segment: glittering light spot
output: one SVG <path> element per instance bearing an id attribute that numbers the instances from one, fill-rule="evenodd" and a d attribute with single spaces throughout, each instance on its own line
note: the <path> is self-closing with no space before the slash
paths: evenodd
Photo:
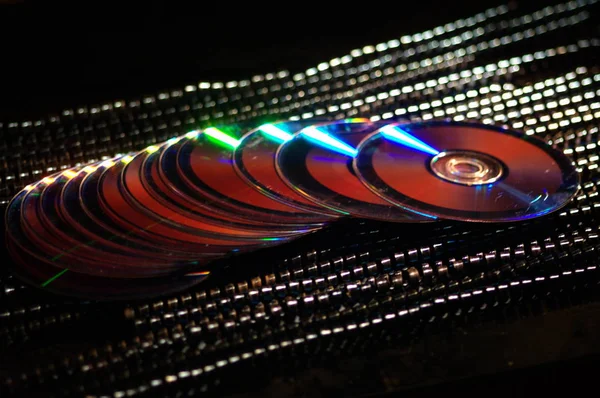
<path id="1" fill-rule="evenodd" d="M 369 122 L 369 119 L 365 118 L 346 118 L 348 119 L 344 119 L 344 123 L 364 123 Z"/>
<path id="2" fill-rule="evenodd" d="M 199 272 L 188 273 L 184 276 L 206 276 L 210 275 L 210 272 L 208 271 L 201 271 Z"/>
<path id="3" fill-rule="evenodd" d="M 113 166 L 115 164 L 113 160 L 109 159 L 103 162 L 102 162 L 100 166 L 105 168 L 109 168 Z"/>
<path id="4" fill-rule="evenodd" d="M 124 156 L 121 160 L 123 163 L 127 164 L 129 163 L 134 159 L 133 156 L 129 155 Z"/>
<path id="5" fill-rule="evenodd" d="M 238 146 L 240 142 L 240 141 L 236 139 L 213 127 L 211 127 L 204 130 L 204 134 L 216 139 L 219 141 L 229 145 L 234 148 Z"/>
<path id="6" fill-rule="evenodd" d="M 413 136 L 396 126 L 392 125 L 384 126 L 380 131 L 385 137 L 393 141 L 417 150 L 434 155 L 436 155 L 440 152 L 427 144 Z"/>
<path id="7" fill-rule="evenodd" d="M 87 174 L 91 173 L 97 170 L 97 167 L 93 166 L 87 166 L 83 168 L 82 171 Z"/>
<path id="8" fill-rule="evenodd" d="M 63 173 L 63 175 L 69 179 L 70 179 L 74 178 L 77 174 L 78 173 L 72 170 L 65 170 Z"/>
<path id="9" fill-rule="evenodd" d="M 50 184 L 54 182 L 55 180 L 55 178 L 51 177 L 46 177 L 42 179 L 42 182 L 46 184 Z"/>
<path id="10" fill-rule="evenodd" d="M 68 269 L 63 269 L 63 270 L 59 272 L 41 284 L 42 287 L 45 287 L 52 282 L 57 279 L 68 271 Z"/>
<path id="11" fill-rule="evenodd" d="M 155 152 L 159 150 L 159 147 L 154 145 L 152 145 L 146 148 L 146 152 L 150 154 Z"/>
<path id="12" fill-rule="evenodd" d="M 357 156 L 357 150 L 349 145 L 326 133 L 320 130 L 313 126 L 311 126 L 301 131 L 303 135 L 312 139 L 320 145 L 328 148 L 340 153 L 353 157 Z"/>
<path id="13" fill-rule="evenodd" d="M 532 204 L 540 200 L 543 196 L 541 193 L 540 195 L 538 195 L 535 199 L 530 202 L 530 204 Z"/>
<path id="14" fill-rule="evenodd" d="M 191 131 L 185 134 L 185 137 L 189 139 L 193 139 L 197 138 L 198 135 L 198 131 L 194 130 L 195 131 Z"/>
<path id="15" fill-rule="evenodd" d="M 283 142 L 290 141 L 293 137 L 293 135 L 277 127 L 272 124 L 266 124 L 259 127 L 260 131 L 266 134 L 270 137 L 275 138 Z"/>

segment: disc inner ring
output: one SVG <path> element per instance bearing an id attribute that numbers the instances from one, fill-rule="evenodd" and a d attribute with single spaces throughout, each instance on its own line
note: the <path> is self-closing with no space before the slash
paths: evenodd
<path id="1" fill-rule="evenodd" d="M 438 178 L 455 183 L 469 186 L 489 184 L 498 181 L 505 173 L 505 168 L 499 160 L 489 155 L 471 151 L 461 150 L 459 151 L 450 151 L 442 152 L 433 157 L 430 162 L 430 167 L 432 171 Z"/>

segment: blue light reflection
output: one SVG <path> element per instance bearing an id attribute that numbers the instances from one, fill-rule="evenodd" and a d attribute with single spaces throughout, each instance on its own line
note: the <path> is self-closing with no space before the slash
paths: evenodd
<path id="1" fill-rule="evenodd" d="M 279 128 L 272 124 L 266 124 L 259 127 L 259 130 L 270 137 L 270 138 L 274 138 L 281 142 L 286 142 L 292 139 L 293 135 Z"/>
<path id="2" fill-rule="evenodd" d="M 436 155 L 441 152 L 433 148 L 424 142 L 411 135 L 397 126 L 393 125 L 389 125 L 384 127 L 380 130 L 381 134 L 387 138 L 393 141 L 403 145 L 432 155 Z"/>
<path id="3" fill-rule="evenodd" d="M 307 137 L 317 144 L 321 146 L 334 151 L 348 156 L 355 157 L 357 154 L 357 150 L 351 146 L 340 140 L 324 132 L 313 126 L 303 129 L 302 131 L 303 136 Z"/>

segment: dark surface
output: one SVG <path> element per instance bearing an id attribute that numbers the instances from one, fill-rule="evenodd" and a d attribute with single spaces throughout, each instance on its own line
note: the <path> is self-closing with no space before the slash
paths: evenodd
<path id="1" fill-rule="evenodd" d="M 197 81 L 221 79 L 225 81 L 246 78 L 254 74 L 280 70 L 301 71 L 362 46 L 392 39 L 475 13 L 501 3 L 490 0 L 477 1 L 467 0 L 451 5 L 444 1 L 430 0 L 404 3 L 372 5 L 365 1 L 354 6 L 316 2 L 284 2 L 274 7 L 255 3 L 236 4 L 215 2 L 195 6 L 182 2 L 147 2 L 141 7 L 107 5 L 102 2 L 71 7 L 40 7 L 29 2 L 1 7 L 0 12 L 0 25 L 3 65 L 0 74 L 0 120 L 11 120 L 22 114 L 34 114 L 41 109 L 56 112 L 69 106 L 112 100 L 163 88 L 169 88 Z M 535 5 L 521 4 L 521 8 L 538 7 L 541 2 Z"/>
<path id="2" fill-rule="evenodd" d="M 77 9 L 49 7 L 43 9 L 26 2 L 0 7 L 0 37 L 2 65 L 0 69 L 0 120 L 16 120 L 24 116 L 58 111 L 68 106 L 123 98 L 203 80 L 245 78 L 253 74 L 282 69 L 300 71 L 358 47 L 416 32 L 462 16 L 470 15 L 498 2 L 494 1 L 417 1 L 407 5 L 395 5 L 363 3 L 359 7 L 303 3 L 269 6 L 252 3 L 234 7 L 232 3 L 203 5 L 196 10 L 167 2 L 151 2 L 140 8 L 115 8 L 99 3 L 89 7 L 86 3 Z M 307 370 L 304 362 L 271 378 L 264 374 L 237 374 L 231 394 L 241 396 L 240 389 L 248 382 L 249 396 L 279 396 L 283 393 L 299 396 L 328 396 L 344 390 L 348 395 L 411 396 L 456 394 L 488 397 L 527 396 L 562 393 L 577 394 L 584 389 L 595 387 L 600 353 L 599 335 L 600 317 L 594 297 L 587 297 L 584 303 L 565 303 L 564 308 L 534 315 L 524 310 L 515 316 L 500 316 L 471 325 L 433 331 L 424 339 L 416 339 L 387 348 L 375 344 L 349 359 L 340 353 L 338 364 L 325 367 L 315 366 Z M 132 337 L 131 323 L 122 320 L 122 307 L 94 307 L 95 313 L 68 327 L 49 328 L 43 337 L 0 353 L 0 374 L 29 369 L 40 359 L 59 358 L 65 352 L 75 352 Z M 87 310 L 87 303 L 65 305 L 65 310 Z M 519 5 L 522 10 L 542 7 L 541 2 Z"/>
<path id="3" fill-rule="evenodd" d="M 472 327 L 456 326 L 450 330 L 443 330 L 428 334 L 426 338 L 392 348 L 377 348 L 349 357 L 341 357 L 335 365 L 316 366 L 309 369 L 296 369 L 293 377 L 279 377 L 269 381 L 268 386 L 251 392 L 250 397 L 275 396 L 292 391 L 299 396 L 327 396 L 343 390 L 345 395 L 418 397 L 440 395 L 473 397 L 477 396 L 504 397 L 511 396 L 526 397 L 539 394 L 554 396 L 561 394 L 582 394 L 596 384 L 593 376 L 600 368 L 600 339 L 596 331 L 600 325 L 600 307 L 595 303 L 518 321 L 514 319 L 482 324 Z"/>

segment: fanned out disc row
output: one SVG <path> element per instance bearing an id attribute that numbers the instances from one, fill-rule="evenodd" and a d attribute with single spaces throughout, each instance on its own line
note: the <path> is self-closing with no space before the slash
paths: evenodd
<path id="1" fill-rule="evenodd" d="M 366 218 L 398 223 L 422 223 L 448 219 L 472 222 L 505 222 L 534 218 L 553 212 L 568 203 L 579 189 L 579 176 L 571 160 L 537 139 L 512 130 L 473 123 L 445 121 L 432 121 L 408 124 L 372 122 L 365 118 L 334 121 L 294 121 L 266 124 L 248 131 L 235 126 L 219 126 L 191 132 L 137 152 L 66 170 L 26 187 L 13 198 L 6 212 L 7 247 L 14 259 L 13 272 L 25 282 L 58 294 L 102 300 L 131 299 L 165 294 L 191 286 L 209 277 L 213 260 L 283 243 L 318 230 L 341 217 Z"/>

